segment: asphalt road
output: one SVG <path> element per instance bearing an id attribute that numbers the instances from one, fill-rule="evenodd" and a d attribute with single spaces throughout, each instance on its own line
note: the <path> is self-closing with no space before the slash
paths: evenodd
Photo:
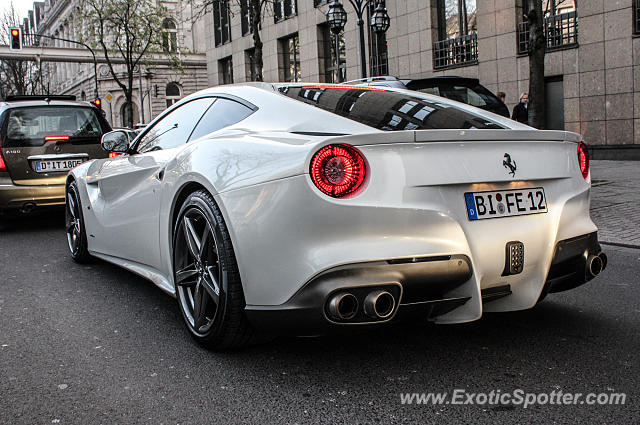
<path id="1" fill-rule="evenodd" d="M 487 314 L 480 322 L 451 326 L 418 325 L 318 338 L 283 338 L 238 352 L 212 353 L 197 347 L 183 327 L 176 302 L 149 283 L 128 272 L 101 261 L 82 267 L 69 258 L 60 216 L 50 216 L 44 223 L 34 224 L 32 220 L 12 223 L 0 235 L 0 424 L 245 424 L 316 423 L 332 424 L 517 423 L 637 423 L 640 416 L 640 288 L 640 250 L 606 246 L 610 261 L 608 269 L 597 279 L 573 291 L 552 295 L 536 309 L 517 313 Z M 627 394 L 625 406 L 550 405 L 520 406 L 470 405 L 402 405 L 400 392 L 452 392 L 456 389 L 479 392 L 524 390 L 533 393 L 557 391 L 581 393 L 622 392 Z"/>

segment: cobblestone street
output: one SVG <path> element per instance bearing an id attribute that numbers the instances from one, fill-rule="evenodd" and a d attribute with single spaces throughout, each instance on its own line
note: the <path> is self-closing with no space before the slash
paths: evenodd
<path id="1" fill-rule="evenodd" d="M 592 179 L 592 187 L 591 212 L 593 220 L 599 228 L 599 238 L 601 242 L 640 247 L 640 162 L 636 161 L 592 161 L 591 167 Z"/>

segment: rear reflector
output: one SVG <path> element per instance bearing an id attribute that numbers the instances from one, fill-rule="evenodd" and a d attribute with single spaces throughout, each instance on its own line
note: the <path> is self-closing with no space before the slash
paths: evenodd
<path id="1" fill-rule="evenodd" d="M 43 139 L 46 141 L 67 141 L 69 140 L 69 136 L 47 136 Z"/>

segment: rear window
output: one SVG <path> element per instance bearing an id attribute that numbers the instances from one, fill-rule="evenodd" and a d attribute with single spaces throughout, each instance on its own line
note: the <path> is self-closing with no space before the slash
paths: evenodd
<path id="1" fill-rule="evenodd" d="M 2 147 L 19 147 L 40 146 L 44 144 L 47 137 L 69 137 L 69 142 L 88 143 L 98 143 L 104 131 L 94 108 L 67 106 L 38 106 L 36 107 L 14 108 L 7 111 L 7 117 L 5 123 L 6 138 Z"/>
<path id="2" fill-rule="evenodd" d="M 280 88 L 280 92 L 294 99 L 380 130 L 389 131 L 437 129 L 499 129 L 504 128 L 496 123 L 453 106 L 443 103 L 429 101 L 421 97 L 381 89 L 360 87 L 304 86 L 299 87 L 285 86 Z"/>
<path id="3" fill-rule="evenodd" d="M 442 83 L 433 85 L 413 84 L 409 83 L 407 88 L 425 93 L 432 94 L 444 97 L 474 106 L 481 107 L 492 105 L 498 106 L 502 104 L 499 99 L 482 86 L 478 85 L 473 87 L 457 84 Z"/>

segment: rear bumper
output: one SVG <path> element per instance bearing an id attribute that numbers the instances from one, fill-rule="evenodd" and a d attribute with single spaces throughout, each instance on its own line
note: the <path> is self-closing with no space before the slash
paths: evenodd
<path id="1" fill-rule="evenodd" d="M 543 295 L 550 293 L 565 291 L 581 285 L 596 277 L 589 272 L 588 261 L 590 257 L 600 255 L 602 251 L 597 239 L 597 232 L 590 233 L 558 242 L 555 249 L 554 255 L 543 291 Z M 602 268 L 606 267 L 606 260 Z"/>
<path id="2" fill-rule="evenodd" d="M 35 208 L 61 206 L 65 204 L 65 184 L 55 185 L 44 185 L 32 186 L 14 185 L 10 179 L 0 179 L 0 212 L 6 213 L 23 211 L 27 212 Z"/>
<path id="3" fill-rule="evenodd" d="M 322 333 L 332 328 L 336 329 L 348 327 L 368 325 L 379 325 L 418 314 L 425 319 L 443 314 L 465 304 L 471 296 L 449 297 L 444 295 L 459 287 L 471 278 L 472 272 L 471 262 L 466 255 L 450 255 L 402 259 L 353 264 L 334 268 L 324 272 L 314 278 L 300 289 L 292 298 L 282 305 L 272 306 L 248 305 L 245 310 L 249 320 L 255 328 L 288 334 L 307 335 Z M 364 307 L 366 296 L 378 290 L 388 291 L 395 299 L 394 307 L 388 317 L 382 318 L 372 317 L 366 314 Z M 329 301 L 336 295 L 346 293 L 356 296 L 358 307 L 354 317 L 347 320 L 343 320 L 332 315 L 328 309 Z"/>
<path id="4" fill-rule="evenodd" d="M 275 306 L 248 305 L 245 310 L 249 320 L 256 329 L 294 335 L 317 335 L 333 330 L 365 326 L 374 326 L 407 319 L 427 320 L 443 315 L 467 304 L 473 297 L 471 293 L 466 294 L 463 285 L 473 277 L 472 262 L 466 255 L 451 255 L 402 259 L 353 264 L 334 268 L 318 275 L 305 285 L 286 303 Z M 596 277 L 588 271 L 588 258 L 602 253 L 595 232 L 560 241 L 556 245 L 552 262 L 542 291 L 541 298 L 550 292 L 558 292 L 574 288 Z M 384 289 L 392 294 L 396 302 L 392 312 L 387 318 L 381 319 L 372 318 L 365 313 L 363 307 L 367 294 Z M 353 294 L 357 300 L 357 311 L 352 319 L 342 320 L 333 316 L 329 307 L 331 300 L 336 294 Z M 510 284 L 481 290 L 482 304 L 501 299 L 506 302 L 513 292 Z"/>

